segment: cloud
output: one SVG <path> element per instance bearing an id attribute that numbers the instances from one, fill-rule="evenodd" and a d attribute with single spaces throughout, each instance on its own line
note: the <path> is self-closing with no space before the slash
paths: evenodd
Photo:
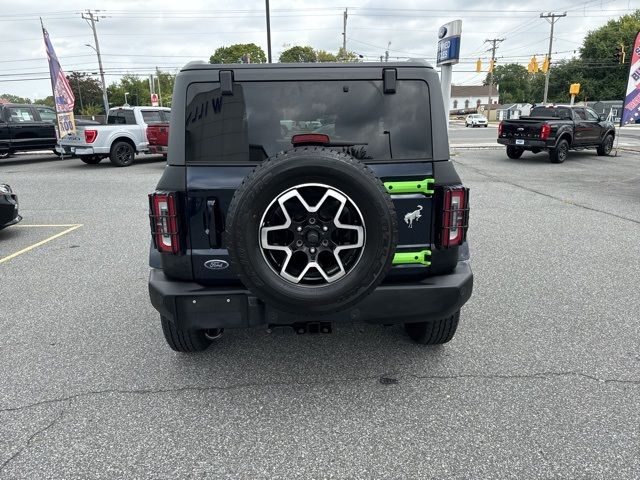
<path id="1" fill-rule="evenodd" d="M 487 62 L 489 55 L 484 40 L 488 38 L 505 38 L 497 52 L 498 62 L 507 63 L 515 61 L 525 64 L 533 53 L 544 54 L 548 47 L 549 24 L 538 16 L 541 11 L 568 11 L 568 16 L 556 23 L 555 58 L 569 58 L 579 46 L 586 32 L 628 12 L 628 0 L 604 0 L 579 2 L 575 0 L 526 2 L 486 1 L 481 4 L 458 0 L 443 2 L 408 0 L 394 2 L 393 11 L 387 2 L 373 0 L 350 3 L 347 27 L 347 47 L 371 60 L 379 59 L 389 45 L 390 60 L 423 57 L 435 62 L 437 28 L 448 21 L 459 18 L 463 20 L 462 62 L 454 68 L 454 83 L 479 84 L 485 75 L 473 72 L 475 60 L 480 57 Z M 146 75 L 158 67 L 163 70 L 176 71 L 189 60 L 206 60 L 218 46 L 254 42 L 266 49 L 264 1 L 233 2 L 228 0 L 213 2 L 202 0 L 185 0 L 179 4 L 142 0 L 126 1 L 107 0 L 99 3 L 102 17 L 97 27 L 108 83 L 116 81 L 124 71 Z M 94 43 L 92 31 L 79 14 L 90 5 L 83 1 L 68 0 L 56 2 L 56 11 L 46 9 L 39 0 L 25 0 L 4 5 L 0 26 L 0 91 L 39 99 L 50 94 L 49 79 L 29 80 L 49 76 L 38 17 L 42 16 L 65 71 L 77 70 L 96 72 L 98 68 L 94 51 L 84 45 Z M 280 52 L 292 45 L 307 45 L 335 52 L 342 44 L 343 4 L 321 5 L 309 0 L 281 2 L 271 0 L 272 55 L 276 61 Z"/>

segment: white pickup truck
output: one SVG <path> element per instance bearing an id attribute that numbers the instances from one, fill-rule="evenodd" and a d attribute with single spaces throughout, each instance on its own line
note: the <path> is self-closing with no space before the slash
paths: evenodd
<path id="1" fill-rule="evenodd" d="M 146 136 L 147 125 L 151 123 L 169 121 L 170 109 L 159 107 L 124 107 L 111 108 L 108 113 L 106 125 L 77 126 L 76 133 L 65 136 L 60 142 L 56 150 L 62 155 L 76 155 L 84 162 L 88 164 L 97 164 L 104 158 L 109 157 L 111 162 L 115 165 L 124 167 L 132 164 L 136 153 L 146 153 L 148 149 L 148 140 Z"/>

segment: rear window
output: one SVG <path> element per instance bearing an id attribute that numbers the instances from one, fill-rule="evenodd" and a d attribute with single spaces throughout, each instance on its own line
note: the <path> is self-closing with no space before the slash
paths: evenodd
<path id="1" fill-rule="evenodd" d="M 233 83 L 233 95 L 221 95 L 218 83 L 193 84 L 188 88 L 185 118 L 185 151 L 187 163 L 235 163 L 259 162 L 281 151 L 292 148 L 291 136 L 302 133 L 322 133 L 328 135 L 333 148 L 346 151 L 364 161 L 414 160 L 431 158 L 431 139 L 430 110 L 428 86 L 424 81 L 403 80 L 397 81 L 396 94 L 384 94 L 382 81 L 298 81 Z"/>
<path id="2" fill-rule="evenodd" d="M 533 117 L 561 118 L 572 118 L 572 114 L 570 109 L 566 108 L 548 107 L 536 107 L 531 110 L 530 116 Z"/>
<path id="3" fill-rule="evenodd" d="M 107 120 L 107 124 L 115 124 L 134 125 L 136 124 L 134 112 L 131 110 L 116 110 L 114 111 L 109 111 Z"/>
<path id="4" fill-rule="evenodd" d="M 142 111 L 141 114 L 142 112 L 143 121 L 147 124 L 162 122 L 166 121 L 164 116 L 161 111 Z"/>

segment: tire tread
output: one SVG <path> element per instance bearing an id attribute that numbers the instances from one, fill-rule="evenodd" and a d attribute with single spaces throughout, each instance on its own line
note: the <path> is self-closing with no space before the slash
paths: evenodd
<path id="1" fill-rule="evenodd" d="M 460 311 L 458 311 L 452 315 L 436 321 L 429 322 L 405 323 L 405 329 L 410 338 L 417 343 L 425 345 L 437 345 L 449 342 L 455 335 L 459 321 Z"/>

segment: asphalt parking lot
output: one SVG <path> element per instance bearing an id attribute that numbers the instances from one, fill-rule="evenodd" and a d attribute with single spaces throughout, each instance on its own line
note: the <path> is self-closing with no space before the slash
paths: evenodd
<path id="1" fill-rule="evenodd" d="M 26 157 L 4 160 L 0 166 L 0 179 L 11 184 L 19 195 L 24 224 L 0 232 L 0 329 L 0 478 L 551 478 L 637 478 L 640 474 L 640 315 L 637 280 L 640 269 L 640 156 L 626 152 L 618 157 L 599 158 L 594 152 L 571 152 L 565 164 L 550 164 L 545 154 L 525 154 L 521 160 L 509 160 L 502 150 L 459 150 L 453 158 L 472 198 L 470 239 L 475 280 L 474 294 L 463 310 L 459 331 L 451 343 L 433 349 L 412 344 L 400 327 L 340 326 L 329 336 L 268 335 L 264 330 L 229 331 L 205 353 L 188 356 L 174 353 L 165 345 L 156 311 L 149 304 L 147 290 L 149 232 L 146 194 L 153 190 L 165 163 L 147 158 L 128 168 L 113 168 L 107 161 L 93 167 L 74 160 L 39 161 Z M 69 229 L 76 228 L 7 260 L 1 260 Z"/>

